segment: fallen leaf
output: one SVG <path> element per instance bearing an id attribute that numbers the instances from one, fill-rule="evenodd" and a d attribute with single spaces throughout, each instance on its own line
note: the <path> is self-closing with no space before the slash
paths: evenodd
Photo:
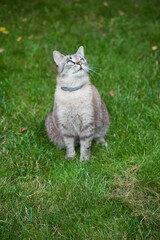
<path id="1" fill-rule="evenodd" d="M 24 18 L 20 21 L 25 22 L 28 20 L 25 18 Z"/>
<path id="2" fill-rule="evenodd" d="M 152 46 L 152 50 L 154 51 L 158 49 L 158 47 L 156 46 Z"/>
<path id="3" fill-rule="evenodd" d="M 3 53 L 4 51 L 4 49 L 2 48 L 0 48 L 0 53 Z"/>
<path id="4" fill-rule="evenodd" d="M 119 12 L 120 16 L 124 16 L 125 14 L 125 13 L 121 11 Z"/>
<path id="5" fill-rule="evenodd" d="M 21 35 L 20 37 L 18 37 L 16 41 L 19 41 L 17 42 L 21 41 L 22 37 Z"/>
<path id="6" fill-rule="evenodd" d="M 0 27 L 0 32 L 5 33 L 3 34 L 8 34 L 8 32 L 5 27 Z"/>
<path id="7" fill-rule="evenodd" d="M 6 31 L 6 28 L 4 27 L 0 27 L 0 32 L 4 33 L 2 32 Z"/>
<path id="8" fill-rule="evenodd" d="M 20 132 L 23 132 L 27 130 L 29 128 L 27 127 L 23 127 L 25 128 L 21 128 Z"/>
<path id="9" fill-rule="evenodd" d="M 109 6 L 107 2 L 104 2 L 104 6 L 107 7 Z"/>
<path id="10" fill-rule="evenodd" d="M 34 38 L 33 37 L 33 35 L 31 35 L 27 38 L 30 39 Z"/>
<path id="11" fill-rule="evenodd" d="M 115 94 L 113 90 L 111 90 L 110 93 L 110 95 L 114 97 L 115 95 Z"/>

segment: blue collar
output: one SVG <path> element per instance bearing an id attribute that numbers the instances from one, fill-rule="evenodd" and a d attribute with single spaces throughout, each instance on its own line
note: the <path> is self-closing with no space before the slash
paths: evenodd
<path id="1" fill-rule="evenodd" d="M 61 87 L 62 90 L 71 92 L 74 91 L 81 89 L 84 85 L 81 85 L 81 86 L 73 88 L 63 87 Z"/>

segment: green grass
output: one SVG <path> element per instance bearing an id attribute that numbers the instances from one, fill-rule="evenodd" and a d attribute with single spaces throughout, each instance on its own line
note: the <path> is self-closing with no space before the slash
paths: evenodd
<path id="1" fill-rule="evenodd" d="M 39 239 L 107 239 L 159 239 L 160 233 L 160 211 L 159 207 L 160 187 L 160 79 L 159 67 L 160 57 L 159 51 L 160 47 L 159 41 L 160 33 L 160 2 L 155 0 L 151 1 L 123 1 L 107 1 L 109 6 L 105 7 L 103 1 L 90 0 L 62 1 L 42 0 L 22 1 L 18 0 L 0 2 L 0 27 L 5 27 L 9 34 L 0 33 L 0 48 L 4 48 L 4 52 L 0 54 L 0 131 L 1 135 L 0 158 L 1 165 L 0 169 L 1 181 L 0 198 L 1 204 L 0 239 Z M 109 110 L 111 118 L 110 129 L 106 139 L 109 144 L 108 149 L 93 142 L 90 161 L 83 164 L 79 162 L 79 148 L 75 149 L 77 153 L 75 161 L 65 161 L 65 150 L 60 150 L 49 143 L 44 127 L 44 118 L 52 106 L 56 82 L 56 74 L 55 65 L 52 58 L 52 51 L 56 49 L 65 54 L 74 53 L 82 44 L 85 49 L 85 55 L 91 66 L 96 67 L 98 74 L 91 75 L 91 81 L 97 87 Z M 151 46 L 158 46 L 157 50 L 153 51 Z M 114 91 L 115 97 L 110 95 L 110 90 Z M 29 128 L 23 132 L 19 131 L 25 127 Z M 124 16 L 120 16 L 120 12 L 125 12 Z M 21 41 L 16 40 L 21 36 Z M 21 21 L 26 18 L 26 22 Z"/>

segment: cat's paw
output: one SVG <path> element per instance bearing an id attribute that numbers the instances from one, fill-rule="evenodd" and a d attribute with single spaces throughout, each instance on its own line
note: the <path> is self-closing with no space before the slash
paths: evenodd
<path id="1" fill-rule="evenodd" d="M 89 160 L 89 156 L 80 156 L 80 162 L 88 161 Z"/>
<path id="2" fill-rule="evenodd" d="M 107 148 L 108 147 L 108 143 L 106 142 L 105 141 L 104 146 Z"/>
<path id="3" fill-rule="evenodd" d="M 98 138 L 97 141 L 98 144 L 102 144 L 107 148 L 108 147 L 108 143 L 106 142 L 104 138 Z"/>
<path id="4" fill-rule="evenodd" d="M 65 159 L 72 160 L 76 159 L 75 158 L 75 154 L 66 154 Z"/>

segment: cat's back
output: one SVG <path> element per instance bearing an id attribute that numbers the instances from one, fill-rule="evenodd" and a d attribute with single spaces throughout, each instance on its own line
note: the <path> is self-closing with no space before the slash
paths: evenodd
<path id="1" fill-rule="evenodd" d="M 93 101 L 94 115 L 95 123 L 96 129 L 97 127 L 97 132 L 102 131 L 106 132 L 109 126 L 110 119 L 109 118 L 109 114 L 105 104 L 100 95 L 96 87 L 92 84 Z"/>

